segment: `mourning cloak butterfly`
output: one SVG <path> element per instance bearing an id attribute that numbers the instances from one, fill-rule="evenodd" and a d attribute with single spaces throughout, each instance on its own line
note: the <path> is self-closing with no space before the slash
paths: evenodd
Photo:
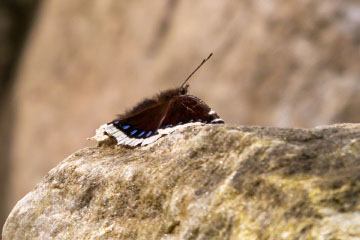
<path id="1" fill-rule="evenodd" d="M 213 124 L 225 123 L 217 114 L 217 113 L 197 97 L 190 95 L 186 95 L 189 85 L 185 83 L 191 78 L 191 76 L 212 56 L 212 52 L 189 76 L 179 88 L 167 90 L 150 99 L 146 99 L 140 103 L 131 110 L 124 114 L 119 116 L 111 122 L 103 125 L 96 131 L 96 135 L 92 138 L 99 141 L 106 140 L 109 136 L 113 136 L 116 140 L 118 145 L 136 146 L 141 144 L 143 146 L 154 142 L 162 136 L 170 133 L 182 127 L 190 125 Z"/>

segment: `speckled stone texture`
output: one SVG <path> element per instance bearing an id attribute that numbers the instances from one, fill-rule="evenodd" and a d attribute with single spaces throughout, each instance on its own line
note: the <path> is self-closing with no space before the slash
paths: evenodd
<path id="1" fill-rule="evenodd" d="M 15 206 L 4 225 L 3 240 L 16 239 L 243 239 L 275 240 L 284 239 L 341 239 L 354 240 L 360 238 L 360 124 L 340 124 L 310 129 L 290 129 L 267 127 L 221 125 L 200 127 L 189 127 L 161 139 L 153 145 L 134 149 L 110 145 L 83 149 L 70 156 L 49 172 L 40 183 Z"/>

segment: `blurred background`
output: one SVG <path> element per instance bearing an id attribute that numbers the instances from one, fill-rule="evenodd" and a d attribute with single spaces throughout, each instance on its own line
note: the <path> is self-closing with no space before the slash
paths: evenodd
<path id="1" fill-rule="evenodd" d="M 296 0 L 292 1 L 276 0 L 138 0 L 134 1 L 112 0 L 77 1 L 1 0 L 0 6 L 0 227 L 3 223 L 12 207 L 44 177 L 48 171 L 73 152 L 84 147 L 96 145 L 86 139 L 94 134 L 98 126 L 113 119 L 117 113 L 121 113 L 143 99 L 166 89 L 179 86 L 198 64 L 213 51 L 214 55 L 191 80 L 190 93 L 204 100 L 229 124 L 248 125 L 262 125 L 282 127 L 309 127 L 344 122 L 360 122 L 360 4 L 359 0 Z"/>

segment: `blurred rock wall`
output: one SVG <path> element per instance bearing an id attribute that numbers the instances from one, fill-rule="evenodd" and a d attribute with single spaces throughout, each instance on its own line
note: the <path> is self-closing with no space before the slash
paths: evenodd
<path id="1" fill-rule="evenodd" d="M 359 122 L 360 116 L 360 53 L 360 2 L 348 0 L 343 1 L 299 0 L 291 1 L 269 0 L 242 1 L 218 0 L 181 1 L 177 0 L 137 1 L 98 0 L 60 1 L 50 0 L 43 3 L 36 25 L 31 33 L 17 77 L 14 92 L 16 118 L 13 124 L 11 152 L 11 185 L 8 194 L 9 208 L 38 182 L 48 170 L 75 150 L 93 144 L 84 140 L 101 124 L 110 120 L 142 99 L 167 88 L 179 86 L 192 70 L 212 51 L 215 55 L 191 80 L 190 93 L 199 97 L 216 110 L 228 124 L 251 124 L 296 127 L 310 127 L 340 122 Z"/>
<path id="2" fill-rule="evenodd" d="M 0 227 L 2 226 L 9 212 L 9 207 L 7 201 L 7 196 L 9 192 L 10 160 L 10 152 L 13 134 L 14 109 L 13 96 L 13 90 L 14 78 L 18 64 L 27 34 L 27 33 L 31 26 L 39 1 L 37 0 L 2 0 L 0 3 L 0 197 Z"/>

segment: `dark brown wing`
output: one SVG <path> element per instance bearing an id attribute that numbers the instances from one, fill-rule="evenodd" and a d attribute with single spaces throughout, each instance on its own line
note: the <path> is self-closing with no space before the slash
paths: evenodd
<path id="1" fill-rule="evenodd" d="M 172 99 L 168 110 L 163 121 L 160 124 L 159 128 L 164 128 L 171 127 L 176 125 L 185 124 L 191 122 L 216 123 L 223 123 L 219 116 L 210 107 L 197 97 L 190 95 L 180 95 L 182 96 L 177 96 Z"/>
<path id="2" fill-rule="evenodd" d="M 170 101 L 167 102 L 159 103 L 149 107 L 140 110 L 134 113 L 133 112 L 128 116 L 124 115 L 117 119 L 109 123 L 114 125 L 118 129 L 124 133 L 128 136 L 132 138 L 145 138 L 157 134 L 157 130 L 160 122 L 165 115 L 170 104 Z"/>
<path id="3" fill-rule="evenodd" d="M 115 126 L 119 130 L 131 138 L 146 138 L 158 134 L 158 130 L 192 122 L 215 123 L 223 123 L 223 120 L 207 105 L 197 97 L 189 95 L 182 95 L 173 97 L 167 101 L 162 101 L 164 102 L 154 104 L 146 108 L 141 109 L 128 115 L 122 115 L 117 119 L 109 123 Z"/>

